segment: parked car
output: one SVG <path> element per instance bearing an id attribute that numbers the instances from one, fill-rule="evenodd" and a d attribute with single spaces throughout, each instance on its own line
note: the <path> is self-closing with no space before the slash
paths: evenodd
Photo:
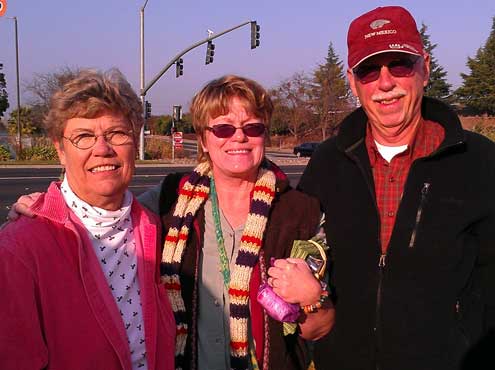
<path id="1" fill-rule="evenodd" d="M 293 152 L 296 156 L 301 157 L 311 157 L 311 156 L 316 149 L 320 143 L 316 142 L 306 142 L 294 147 Z"/>

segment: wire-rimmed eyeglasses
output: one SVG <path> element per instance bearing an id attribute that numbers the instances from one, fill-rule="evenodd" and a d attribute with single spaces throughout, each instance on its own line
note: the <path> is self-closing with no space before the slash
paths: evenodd
<path id="1" fill-rule="evenodd" d="M 61 136 L 65 139 L 71 142 L 76 148 L 84 150 L 92 148 L 95 144 L 99 136 L 103 137 L 106 143 L 114 146 L 118 146 L 123 145 L 129 143 L 133 141 L 132 130 L 112 130 L 99 135 L 89 132 L 85 132 L 79 133 L 73 136 L 69 137 Z"/>

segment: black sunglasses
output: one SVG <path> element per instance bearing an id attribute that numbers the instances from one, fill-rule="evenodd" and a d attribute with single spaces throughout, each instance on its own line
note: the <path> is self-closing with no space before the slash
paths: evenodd
<path id="1" fill-rule="evenodd" d="M 366 84 L 375 81 L 379 78 L 381 71 L 382 66 L 386 66 L 391 74 L 395 77 L 407 77 L 411 76 L 414 72 L 414 67 L 420 57 L 411 55 L 412 56 L 407 56 L 397 59 L 392 60 L 387 64 L 370 64 L 364 63 L 358 66 L 353 69 L 353 73 L 361 83 Z"/>
<path id="2" fill-rule="evenodd" d="M 262 136 L 265 132 L 266 128 L 263 123 L 250 123 L 241 127 L 237 127 L 233 125 L 229 124 L 219 124 L 212 127 L 206 127 L 206 130 L 211 131 L 216 137 L 221 138 L 228 138 L 232 137 L 235 133 L 237 129 L 241 129 L 246 136 L 251 137 L 257 137 Z"/>

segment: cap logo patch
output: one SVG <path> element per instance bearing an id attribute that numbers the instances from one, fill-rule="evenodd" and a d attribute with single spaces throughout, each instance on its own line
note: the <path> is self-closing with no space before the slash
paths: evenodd
<path id="1" fill-rule="evenodd" d="M 376 20 L 369 24 L 372 29 L 378 29 L 389 23 L 391 23 L 391 21 L 384 19 L 379 19 L 377 20 Z"/>

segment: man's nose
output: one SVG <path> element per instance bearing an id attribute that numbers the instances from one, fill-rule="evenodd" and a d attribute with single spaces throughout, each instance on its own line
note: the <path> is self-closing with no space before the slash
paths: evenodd
<path id="1" fill-rule="evenodd" d="M 386 66 L 382 66 L 380 72 L 380 74 L 378 80 L 378 87 L 381 89 L 379 90 L 388 91 L 394 88 L 396 84 L 396 82 L 394 77 Z"/>

